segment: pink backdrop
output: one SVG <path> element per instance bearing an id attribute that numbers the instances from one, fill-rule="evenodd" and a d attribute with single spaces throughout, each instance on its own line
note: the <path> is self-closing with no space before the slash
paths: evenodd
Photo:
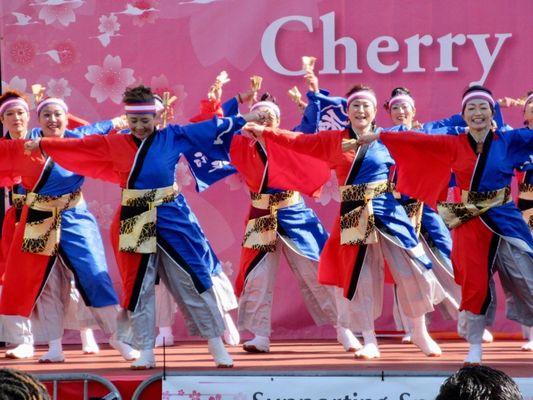
<path id="1" fill-rule="evenodd" d="M 299 72 L 302 55 L 316 55 L 321 86 L 340 96 L 354 83 L 364 82 L 372 85 L 383 102 L 394 86 L 409 86 L 416 100 L 418 117 L 422 122 L 457 113 L 462 89 L 472 82 L 481 82 L 491 88 L 496 96 L 520 96 L 533 87 L 533 56 L 531 19 L 533 4 L 530 0 L 515 0 L 511 8 L 505 0 L 477 1 L 450 0 L 438 2 L 375 0 L 346 1 L 338 0 L 134 0 L 128 1 L 64 0 L 8 0 L 0 3 L 2 18 L 2 85 L 31 93 L 31 84 L 40 83 L 47 87 L 47 94 L 65 98 L 74 113 L 92 122 L 121 114 L 120 96 L 126 86 L 141 83 L 152 86 L 158 93 L 167 90 L 178 97 L 175 107 L 176 122 L 182 123 L 198 112 L 198 102 L 221 70 L 227 70 L 232 81 L 224 88 L 226 98 L 248 88 L 249 77 L 255 73 L 264 77 L 264 88 L 277 97 L 283 111 L 283 125 L 289 128 L 297 124 L 299 114 L 285 93 L 296 84 L 303 93 L 306 89 Z M 201 195 L 195 193 L 192 180 L 185 166 L 179 165 L 177 178 L 230 277 L 235 278 L 247 202 L 247 192 L 238 176 L 232 176 Z M 274 338 L 318 338 L 332 335 L 332 328 L 316 328 L 305 311 L 294 279 L 282 264 L 275 295 Z M 84 188 L 90 207 L 99 220 L 107 246 L 110 221 L 117 203 L 118 188 L 88 180 Z M 320 199 L 308 201 L 328 228 L 338 208 L 335 186 L 331 186 Z M 388 288 L 384 312 L 377 325 L 380 329 L 393 329 L 390 307 L 390 292 Z M 500 308 L 495 330 L 517 331 L 517 325 L 506 321 L 502 313 L 503 299 L 500 295 Z M 505 110 L 505 117 L 514 126 L 521 125 L 521 109 Z M 453 325 L 435 316 L 433 329 L 453 329 Z M 116 285 L 120 288 L 113 258 L 108 250 L 108 258 Z M 381 110 L 377 120 L 382 127 L 390 125 L 387 115 Z M 177 329 L 183 333 L 183 325 L 178 321 Z"/>

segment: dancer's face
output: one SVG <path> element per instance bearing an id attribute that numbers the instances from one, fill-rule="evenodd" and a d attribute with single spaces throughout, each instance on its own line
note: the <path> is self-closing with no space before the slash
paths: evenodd
<path id="1" fill-rule="evenodd" d="M 533 101 L 529 101 L 531 102 L 527 103 L 524 109 L 524 119 L 527 123 L 530 129 L 533 129 Z"/>
<path id="2" fill-rule="evenodd" d="M 396 102 L 390 109 L 390 114 L 393 125 L 403 125 L 407 127 L 407 128 L 411 128 L 415 114 L 415 109 L 413 109 L 409 103 L 405 102 Z"/>
<path id="3" fill-rule="evenodd" d="M 279 119 L 271 108 L 262 106 L 257 108 L 253 110 L 262 113 L 264 113 L 267 117 L 262 123 L 262 125 L 271 128 L 278 128 L 280 124 L 280 120 Z"/>
<path id="4" fill-rule="evenodd" d="M 376 108 L 371 101 L 364 99 L 356 99 L 350 103 L 348 110 L 348 115 L 351 125 L 353 129 L 362 132 L 367 131 L 370 127 L 375 118 L 376 114 Z"/>
<path id="5" fill-rule="evenodd" d="M 0 120 L 9 133 L 12 138 L 23 138 L 26 134 L 28 126 L 29 119 L 29 115 L 23 107 L 19 106 L 15 106 L 6 110 L 0 118 Z"/>
<path id="6" fill-rule="evenodd" d="M 156 122 L 155 115 L 150 113 L 144 114 L 126 114 L 128 122 L 129 128 L 131 130 L 131 134 L 137 138 L 143 140 L 150 136 L 154 131 Z"/>
<path id="7" fill-rule="evenodd" d="M 476 131 L 480 131 L 487 130 L 491 128 L 493 113 L 488 102 L 484 100 L 480 99 L 473 99 L 468 101 L 463 112 L 463 118 L 467 124 L 470 129 Z"/>
<path id="8" fill-rule="evenodd" d="M 43 133 L 44 137 L 59 137 L 63 136 L 67 126 L 68 121 L 67 116 L 63 108 L 57 105 L 53 104 L 49 104 L 42 109 L 39 115 L 39 123 Z"/>

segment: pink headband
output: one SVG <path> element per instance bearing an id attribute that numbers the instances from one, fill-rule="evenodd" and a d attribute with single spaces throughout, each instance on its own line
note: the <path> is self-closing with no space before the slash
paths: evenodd
<path id="1" fill-rule="evenodd" d="M 482 91 L 473 91 L 464 96 L 462 102 L 462 108 L 464 108 L 468 101 L 476 99 L 479 99 L 487 101 L 490 105 L 494 107 L 495 103 L 494 99 L 493 98 L 489 93 Z"/>
<path id="2" fill-rule="evenodd" d="M 524 102 L 524 107 L 528 105 L 527 104 L 533 101 L 533 94 L 529 95 L 526 99 L 525 104 Z"/>
<path id="3" fill-rule="evenodd" d="M 38 104 L 37 109 L 37 115 L 39 115 L 42 110 L 45 106 L 53 104 L 58 106 L 63 109 L 65 113 L 68 113 L 68 108 L 66 104 L 62 99 L 56 98 L 47 98 Z"/>
<path id="4" fill-rule="evenodd" d="M 394 96 L 390 99 L 388 104 L 389 110 L 394 104 L 401 103 L 406 103 L 411 106 L 412 110 L 413 109 L 415 108 L 415 104 L 414 100 L 411 96 L 403 94 L 402 94 Z"/>
<path id="5" fill-rule="evenodd" d="M 19 106 L 23 108 L 28 114 L 29 112 L 29 108 L 27 102 L 23 99 L 19 97 L 17 98 L 13 98 L 4 102 L 0 107 L 0 115 L 2 115 L 9 109 Z"/>
<path id="6" fill-rule="evenodd" d="M 367 100 L 371 102 L 376 109 L 377 105 L 377 100 L 374 94 L 371 92 L 367 90 L 362 90 L 354 93 L 349 96 L 347 100 L 347 107 L 355 100 L 362 99 Z"/>
<path id="7" fill-rule="evenodd" d="M 263 107 L 271 109 L 279 120 L 280 118 L 280 110 L 278 106 L 274 103 L 269 101 L 261 101 L 256 103 L 252 106 L 250 110 L 251 112 L 257 109 L 258 108 Z"/>
<path id="8" fill-rule="evenodd" d="M 155 115 L 157 110 L 157 108 L 155 102 L 151 102 L 153 103 L 135 103 L 125 104 L 124 110 L 125 109 L 125 114 L 145 114 L 150 113 Z"/>

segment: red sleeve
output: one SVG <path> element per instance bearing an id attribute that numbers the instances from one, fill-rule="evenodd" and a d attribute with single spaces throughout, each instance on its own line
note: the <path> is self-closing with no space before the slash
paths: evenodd
<path id="1" fill-rule="evenodd" d="M 194 123 L 212 119 L 214 116 L 223 117 L 223 111 L 221 107 L 221 100 L 204 100 L 206 99 L 200 101 L 200 113 L 196 115 L 189 119 L 189 121 Z"/>
<path id="2" fill-rule="evenodd" d="M 436 203 L 441 200 L 441 194 L 446 193 L 450 177 L 452 165 L 456 151 L 455 143 L 458 137 L 446 135 L 430 135 L 412 132 L 383 132 L 380 136 L 381 141 L 387 147 L 398 166 L 398 178 L 397 187 L 400 192 L 425 202 L 432 207 L 436 207 Z"/>
<path id="3" fill-rule="evenodd" d="M 341 155 L 341 135 L 336 137 L 329 132 L 308 135 L 281 130 L 271 130 L 267 129 L 264 134 L 265 141 L 268 157 L 268 186 L 282 189 L 299 191 L 310 196 L 318 196 L 322 186 L 330 179 L 330 168 L 328 161 L 333 160 L 333 154 Z"/>
<path id="4" fill-rule="evenodd" d="M 81 175 L 99 179 L 106 181 L 120 184 L 120 177 L 116 170 L 113 158 L 110 151 L 110 146 L 108 138 L 103 136 L 92 135 L 80 139 L 68 138 L 43 138 L 40 143 L 41 149 L 53 159 L 57 163 L 66 169 Z M 120 135 L 112 135 L 113 139 Z"/>
<path id="5" fill-rule="evenodd" d="M 17 173 L 13 168 L 21 164 L 16 159 L 23 154 L 24 140 L 10 140 L 2 139 L 0 142 L 0 187 L 11 186 L 21 180 L 19 178 L 13 175 Z"/>

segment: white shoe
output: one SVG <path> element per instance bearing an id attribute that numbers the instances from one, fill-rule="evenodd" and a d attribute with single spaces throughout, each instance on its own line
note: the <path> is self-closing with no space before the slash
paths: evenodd
<path id="1" fill-rule="evenodd" d="M 346 352 L 354 352 L 363 348 L 362 344 L 359 342 L 350 329 L 339 326 L 336 328 L 337 336 L 337 340 L 343 347 Z"/>
<path id="2" fill-rule="evenodd" d="M 427 332 L 418 333 L 418 334 L 413 333 L 412 340 L 413 344 L 417 346 L 426 356 L 431 357 L 438 357 L 442 355 L 442 351 L 439 346 L 430 336 Z"/>
<path id="3" fill-rule="evenodd" d="M 84 330 L 80 330 L 80 336 L 82 343 L 82 350 L 84 354 L 98 354 L 100 350 L 98 345 L 96 342 L 92 329 L 82 329 Z"/>
<path id="4" fill-rule="evenodd" d="M 132 361 L 139 358 L 140 356 L 140 352 L 132 348 L 132 347 L 127 344 L 115 339 L 111 338 L 109 340 L 109 345 L 113 348 L 119 352 L 126 361 Z"/>
<path id="5" fill-rule="evenodd" d="M 370 360 L 371 359 L 380 358 L 380 352 L 378 347 L 376 343 L 369 343 L 364 345 L 361 349 L 355 352 L 355 358 L 360 359 Z"/>
<path id="6" fill-rule="evenodd" d="M 137 370 L 145 370 L 155 368 L 156 364 L 153 350 L 141 350 L 139 353 L 139 357 L 130 365 L 130 369 Z"/>
<path id="7" fill-rule="evenodd" d="M 64 353 L 61 351 L 57 352 L 57 351 L 50 350 L 42 356 L 38 361 L 40 363 L 63 363 L 65 360 Z"/>
<path id="8" fill-rule="evenodd" d="M 269 349 L 270 343 L 269 337 L 267 337 L 256 335 L 252 340 L 248 341 L 243 344 L 243 350 L 252 353 L 267 353 L 271 350 Z"/>
<path id="9" fill-rule="evenodd" d="M 401 342 L 404 344 L 410 344 L 414 343 L 412 341 L 411 333 L 407 332 L 402 338 Z"/>
<path id="10" fill-rule="evenodd" d="M 21 344 L 16 347 L 12 349 L 7 350 L 5 354 L 6 359 L 7 358 L 14 359 L 23 359 L 32 358 L 34 355 L 34 349 L 33 345 L 29 344 Z"/>
<path id="11" fill-rule="evenodd" d="M 482 344 L 470 344 L 469 351 L 467 356 L 464 361 L 464 365 L 480 365 L 482 360 Z"/>
<path id="12" fill-rule="evenodd" d="M 521 348 L 522 351 L 533 351 L 533 340 L 530 340 L 530 341 L 524 344 Z"/>
<path id="13" fill-rule="evenodd" d="M 489 332 L 486 328 L 483 332 L 483 334 L 482 339 L 483 343 L 492 343 L 494 340 L 494 338 L 490 331 Z"/>
<path id="14" fill-rule="evenodd" d="M 226 312 L 223 316 L 225 327 L 226 328 L 223 334 L 223 339 L 225 343 L 231 346 L 235 346 L 239 345 L 240 341 L 240 335 L 230 314 Z"/>
<path id="15" fill-rule="evenodd" d="M 174 345 L 174 336 L 172 335 L 162 335 L 161 333 L 156 337 L 155 342 L 155 346 L 156 348 L 163 347 L 163 343 L 165 347 L 170 347 Z M 164 343 L 163 341 L 164 338 Z"/>
<path id="16" fill-rule="evenodd" d="M 233 361 L 230 355 L 227 351 L 221 338 L 219 337 L 208 339 L 208 348 L 210 353 L 213 357 L 217 368 L 233 368 Z"/>

